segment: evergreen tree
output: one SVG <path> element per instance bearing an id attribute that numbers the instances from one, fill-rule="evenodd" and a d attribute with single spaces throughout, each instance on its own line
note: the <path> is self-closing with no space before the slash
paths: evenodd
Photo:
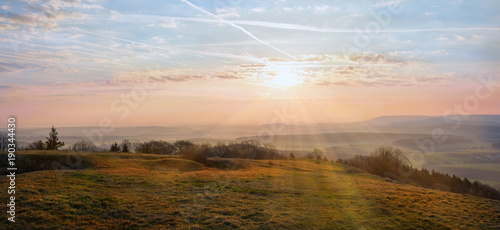
<path id="1" fill-rule="evenodd" d="M 130 148 L 134 146 L 132 144 L 128 139 L 124 139 L 121 144 L 120 146 L 122 150 L 122 152 L 126 152 L 126 153 L 130 152 Z"/>
<path id="2" fill-rule="evenodd" d="M 127 143 L 123 143 L 122 148 L 122 152 L 128 153 L 129 151 L 130 153 L 128 146 L 128 144 Z"/>
<path id="3" fill-rule="evenodd" d="M 119 152 L 120 150 L 120 148 L 116 142 L 115 143 L 111 145 L 110 151 L 113 152 Z"/>
<path id="4" fill-rule="evenodd" d="M 46 150 L 57 150 L 61 147 L 64 146 L 64 142 L 60 142 L 59 140 L 58 133 L 54 127 L 53 125 L 49 134 L 49 137 L 46 137 L 47 141 L 46 139 L 45 146 Z"/>

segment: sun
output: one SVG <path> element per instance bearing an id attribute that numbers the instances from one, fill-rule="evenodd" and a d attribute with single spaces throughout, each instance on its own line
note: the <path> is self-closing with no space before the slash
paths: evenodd
<path id="1" fill-rule="evenodd" d="M 278 66 L 274 68 L 276 69 L 275 73 L 276 73 L 272 78 L 267 81 L 268 84 L 279 87 L 284 87 L 295 86 L 300 84 L 303 83 L 303 82 L 297 74 L 290 66 Z"/>

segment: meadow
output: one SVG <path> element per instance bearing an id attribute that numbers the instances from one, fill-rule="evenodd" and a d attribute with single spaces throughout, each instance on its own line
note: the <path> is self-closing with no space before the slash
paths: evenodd
<path id="1" fill-rule="evenodd" d="M 345 165 L 330 162 L 307 160 L 268 160 L 210 159 L 216 167 L 208 167 L 199 163 L 173 156 L 125 153 L 82 153 L 59 151 L 30 151 L 19 153 L 24 162 L 41 165 L 52 165 L 55 161 L 63 165 L 76 166 L 78 162 L 85 162 L 84 166 L 75 169 L 41 170 L 24 173 L 17 176 L 16 223 L 11 223 L 6 220 L 0 223 L 0 229 L 104 229 L 113 228 L 136 229 L 146 228 L 155 229 L 498 229 L 500 225 L 500 201 L 388 182 L 383 178 L 368 174 Z M 1 177 L 0 186 L 6 188 L 8 182 L 6 177 Z M 2 192 L 0 197 L 4 202 L 8 201 L 8 193 Z"/>

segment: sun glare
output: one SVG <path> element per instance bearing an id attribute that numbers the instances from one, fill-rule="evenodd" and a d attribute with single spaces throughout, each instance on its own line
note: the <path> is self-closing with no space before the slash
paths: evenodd
<path id="1" fill-rule="evenodd" d="M 288 66 L 278 66 L 276 71 L 276 75 L 267 82 L 269 84 L 274 86 L 283 87 L 293 86 L 298 85 L 302 83 L 302 81 L 296 73 Z"/>

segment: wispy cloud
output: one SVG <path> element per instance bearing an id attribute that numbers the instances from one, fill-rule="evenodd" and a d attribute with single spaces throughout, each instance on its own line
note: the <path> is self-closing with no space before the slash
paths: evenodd
<path id="1" fill-rule="evenodd" d="M 30 64 L 15 63 L 11 63 L 3 62 L 0 61 L 0 72 L 6 73 L 10 73 L 18 71 L 29 70 L 37 69 L 40 68 L 39 66 Z"/>
<path id="2" fill-rule="evenodd" d="M 197 80 L 235 80 L 242 79 L 242 76 L 237 76 L 231 73 L 219 73 L 195 74 L 180 74 L 173 72 L 167 71 L 167 75 L 157 75 L 162 72 L 155 72 L 154 76 L 147 72 L 129 73 L 124 76 L 117 77 L 112 79 L 105 82 L 105 84 L 110 85 L 124 85 L 149 84 L 155 84 L 173 82 L 183 82 Z"/>

